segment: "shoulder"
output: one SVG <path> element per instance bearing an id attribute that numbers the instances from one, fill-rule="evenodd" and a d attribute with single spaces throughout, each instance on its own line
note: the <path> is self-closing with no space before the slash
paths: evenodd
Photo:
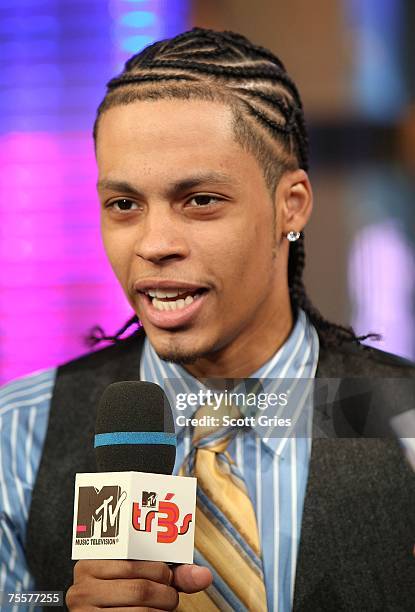
<path id="1" fill-rule="evenodd" d="M 137 333 L 119 342 L 101 349 L 87 353 L 54 367 L 42 370 L 20 377 L 0 386 L 0 418 L 13 411 L 36 406 L 42 407 L 50 403 L 57 377 L 61 371 L 73 371 L 98 368 L 105 363 L 117 360 L 121 357 L 128 357 L 133 351 L 137 351 L 143 343 L 145 335 L 140 329 Z"/>
<path id="2" fill-rule="evenodd" d="M 318 376 L 323 377 L 386 377 L 390 378 L 401 377 L 415 377 L 415 363 L 409 360 L 391 353 L 372 347 L 367 346 L 360 343 L 344 343 L 337 347 L 320 347 L 319 361 L 318 366 Z"/>
<path id="3" fill-rule="evenodd" d="M 320 419 L 318 426 L 330 436 L 341 437 L 394 437 L 395 433 L 391 426 L 392 418 L 412 408 L 415 388 L 415 364 L 406 359 L 379 349 L 356 343 L 350 343 L 335 347 L 320 347 L 319 361 L 316 376 L 326 387 L 331 388 L 332 398 L 329 402 L 325 391 L 321 397 L 321 403 L 316 412 Z M 324 423 L 329 411 L 332 417 Z"/>
<path id="4" fill-rule="evenodd" d="M 11 381 L 0 387 L 0 419 L 5 420 L 7 416 L 10 418 L 15 411 L 35 410 L 34 409 L 40 410 L 46 408 L 49 404 L 52 395 L 56 374 L 56 368 L 49 368 L 19 378 Z"/>
<path id="5" fill-rule="evenodd" d="M 44 438 L 46 433 L 52 395 L 55 382 L 56 368 L 50 368 L 12 381 L 0 387 L 0 513 L 5 512 L 24 533 L 24 516 L 21 512 L 21 508 L 28 508 L 30 495 L 40 459 Z"/>
<path id="6" fill-rule="evenodd" d="M 12 381 L 0 387 L 0 463 L 4 466 L 10 465 L 9 459 L 17 453 L 22 454 L 30 446 L 34 452 L 34 447 L 41 446 L 47 427 L 56 375 L 56 368 L 50 368 Z M 26 460 L 32 460 L 28 456 Z"/>

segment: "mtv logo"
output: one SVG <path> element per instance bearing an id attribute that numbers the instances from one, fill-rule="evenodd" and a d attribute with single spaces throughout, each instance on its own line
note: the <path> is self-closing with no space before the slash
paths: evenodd
<path id="1" fill-rule="evenodd" d="M 156 507 L 157 494 L 154 492 L 143 491 L 142 494 L 142 506 L 145 507 Z"/>
<path id="2" fill-rule="evenodd" d="M 119 532 L 119 518 L 121 506 L 126 497 L 126 492 L 122 492 L 121 487 L 117 485 L 112 486 L 105 486 L 99 489 L 93 486 L 89 486 L 79 487 L 78 498 L 78 505 L 76 525 L 76 536 L 79 538 L 90 538 L 94 535 L 100 537 L 117 537 Z"/>

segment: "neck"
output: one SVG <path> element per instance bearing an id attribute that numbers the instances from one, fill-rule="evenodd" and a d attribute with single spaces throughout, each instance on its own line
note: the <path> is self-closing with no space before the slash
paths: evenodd
<path id="1" fill-rule="evenodd" d="M 191 375 L 198 379 L 209 378 L 245 378 L 251 375 L 269 360 L 287 340 L 294 326 L 294 319 L 288 294 L 284 303 L 278 303 L 268 317 L 255 321 L 255 327 L 247 327 L 241 335 L 236 338 L 231 343 L 209 355 L 204 356 L 192 364 L 184 366 Z"/>

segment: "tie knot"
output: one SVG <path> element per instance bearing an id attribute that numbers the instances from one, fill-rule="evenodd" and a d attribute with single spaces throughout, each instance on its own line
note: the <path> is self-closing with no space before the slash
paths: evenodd
<path id="1" fill-rule="evenodd" d="M 225 451 L 229 443 L 237 433 L 237 426 L 233 426 L 226 423 L 225 417 L 229 416 L 230 419 L 238 418 L 242 415 L 236 406 L 222 403 L 218 405 L 203 405 L 199 407 L 194 416 L 198 423 L 193 429 L 192 442 L 194 448 L 205 448 L 217 453 L 221 453 Z"/>

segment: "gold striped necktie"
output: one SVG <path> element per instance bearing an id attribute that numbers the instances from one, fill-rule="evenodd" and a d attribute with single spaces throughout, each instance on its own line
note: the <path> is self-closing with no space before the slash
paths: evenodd
<path id="1" fill-rule="evenodd" d="M 192 447 L 180 470 L 179 475 L 195 476 L 197 480 L 197 503 L 195 519 L 195 563 L 207 566 L 212 570 L 214 580 L 211 586 L 203 592 L 192 594 L 180 593 L 179 612 L 244 611 L 267 612 L 267 607 L 259 535 L 254 509 L 244 481 L 226 448 L 237 432 L 237 428 L 226 427 L 209 427 L 201 425 L 194 428 L 192 439 Z M 213 411 L 212 406 L 201 406 L 194 417 L 199 420 L 205 415 L 215 415 L 222 423 L 222 415 L 241 416 L 234 406 L 220 406 L 218 410 Z"/>

